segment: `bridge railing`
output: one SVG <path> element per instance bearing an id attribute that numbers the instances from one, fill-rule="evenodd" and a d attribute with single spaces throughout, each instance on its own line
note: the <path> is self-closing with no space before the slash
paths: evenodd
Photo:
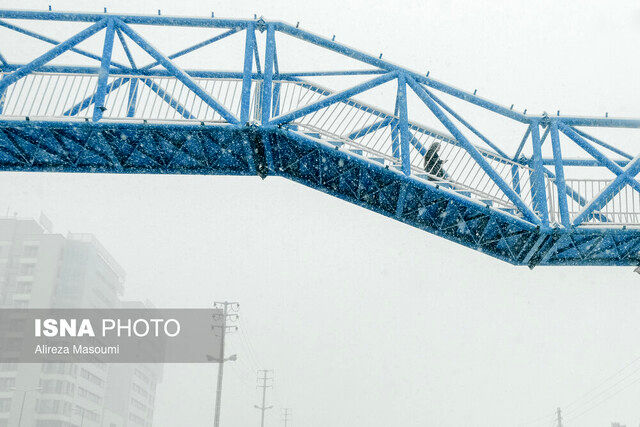
<path id="1" fill-rule="evenodd" d="M 127 15 L 44 13 L 24 11 L 0 11 L 0 18 L 94 22 L 62 43 L 0 19 L 0 26 L 55 46 L 26 64 L 11 63 L 0 56 L 0 114 L 1 118 L 98 121 L 201 122 L 242 126 L 251 122 L 267 128 L 281 127 L 329 143 L 414 178 L 425 181 L 519 217 L 535 226 L 640 225 L 635 191 L 640 193 L 640 182 L 635 179 L 640 170 L 640 159 L 585 133 L 580 127 L 640 127 L 640 120 L 599 118 L 532 116 L 502 106 L 429 77 L 372 56 L 282 22 L 273 21 L 131 16 Z M 276 35 L 294 38 L 356 60 L 369 68 L 334 71 L 280 72 Z M 454 98 L 526 127 L 526 132 L 514 155 L 508 155 L 446 103 Z M 183 70 L 173 60 L 240 32 L 244 58 L 242 71 Z M 131 26 L 140 25 L 192 26 L 227 30 L 169 55 L 158 50 Z M 395 86 L 395 111 L 386 111 L 358 100 L 364 92 L 386 84 Z M 373 75 L 373 78 L 346 89 L 334 91 L 302 79 L 308 77 Z M 597 167 L 615 178 L 608 180 L 579 180 L 565 176 L 565 166 Z M 48 64 L 66 51 L 100 62 L 100 66 L 60 66 Z M 100 55 L 79 48 L 79 43 L 104 30 L 104 43 Z M 590 157 L 583 159 L 563 159 L 561 138 L 585 151 Z M 132 42 L 155 60 L 139 68 L 128 47 Z M 448 131 L 437 131 L 414 120 L 426 113 Z M 123 47 L 129 66 L 112 59 L 114 41 Z M 421 101 L 418 111 L 406 106 L 410 92 Z M 543 145 L 548 135 L 552 148 L 553 156 L 544 158 Z M 264 34 L 264 55 L 261 61 L 257 38 Z"/>
<path id="2" fill-rule="evenodd" d="M 126 121 L 130 120 L 226 123 L 220 115 L 176 78 L 167 76 L 143 76 L 132 74 L 112 74 L 108 77 L 102 119 L 112 121 Z M 370 160 L 401 169 L 399 117 L 350 98 L 294 120 L 288 127 L 339 145 Z M 517 210 L 506 195 L 455 139 L 414 122 L 408 122 L 412 140 L 410 148 L 411 174 L 417 178 L 435 182 L 473 199 L 517 215 Z M 3 94 L 1 115 L 10 118 L 89 120 L 93 117 L 95 90 L 98 78 L 95 74 L 34 72 L 10 85 Z M 302 81 L 274 80 L 273 116 L 277 116 L 302 108 L 331 94 L 331 90 Z M 532 169 L 484 149 L 477 147 L 490 165 L 505 181 L 512 182 L 523 201 L 532 208 L 535 191 L 531 181 Z M 226 78 L 194 78 L 195 81 L 232 114 L 240 116 L 242 79 Z M 259 122 L 261 103 L 261 80 L 255 79 L 252 83 L 249 117 Z M 442 170 L 425 167 L 425 156 L 429 147 L 439 142 L 438 156 L 445 162 Z"/>
<path id="3" fill-rule="evenodd" d="M 640 193 L 628 186 L 624 186 L 618 193 L 614 195 L 608 203 L 588 217 L 583 225 L 590 226 L 605 226 L 614 224 L 619 225 L 633 226 L 640 223 Z M 613 179 L 565 179 L 566 184 L 579 194 L 586 200 L 592 200 L 599 195 L 612 183 Z M 547 189 L 549 197 L 549 207 L 550 221 L 560 224 L 560 213 L 557 201 L 557 188 L 553 178 L 547 178 Z M 568 198 L 568 210 L 571 221 L 575 220 L 585 207 L 574 198 Z"/>

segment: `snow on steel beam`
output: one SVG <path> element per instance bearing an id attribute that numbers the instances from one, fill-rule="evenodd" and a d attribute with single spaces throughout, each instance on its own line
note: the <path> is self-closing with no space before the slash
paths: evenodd
<path id="1" fill-rule="evenodd" d="M 96 33 L 107 25 L 107 20 L 106 18 L 94 24 L 73 36 L 24 66 L 5 76 L 0 82 L 0 93 L 10 85 L 14 83 L 23 77 L 38 69 L 40 67 L 89 37 Z"/>
<path id="2" fill-rule="evenodd" d="M 505 153 L 498 147 L 458 114 L 439 98 L 430 91 L 426 89 L 425 90 L 439 105 L 459 122 L 466 127 L 483 141 L 497 153 L 507 159 L 510 157 Z"/>
<path id="3" fill-rule="evenodd" d="M 640 156 L 638 156 L 606 187 L 600 192 L 598 196 L 591 201 L 578 215 L 574 220 L 573 225 L 578 226 L 587 219 L 595 211 L 600 209 L 606 205 L 626 184 L 630 184 L 635 181 L 635 177 L 640 171 Z"/>
<path id="4" fill-rule="evenodd" d="M 593 142 L 605 148 L 630 160 L 634 157 L 619 149 L 608 144 L 603 141 L 588 134 L 578 129 L 571 127 L 574 131 L 584 138 Z"/>
<path id="5" fill-rule="evenodd" d="M 534 120 L 531 124 L 531 137 L 533 150 L 532 165 L 533 183 L 532 195 L 535 209 L 542 214 L 542 222 L 546 227 L 549 223 L 549 216 L 547 202 L 546 190 L 542 163 L 541 144 L 539 132 L 539 122 Z"/>
<path id="6" fill-rule="evenodd" d="M 319 110 L 335 103 L 343 101 L 353 96 L 375 87 L 383 84 L 397 77 L 398 73 L 396 70 L 378 77 L 340 92 L 337 92 L 321 100 L 284 115 L 275 118 L 268 124 L 277 125 L 287 123 L 313 112 Z"/>
<path id="7" fill-rule="evenodd" d="M 253 20 L 245 19 L 232 19 L 168 16 L 120 14 L 91 13 L 71 12 L 39 11 L 14 10 L 0 10 L 0 18 L 53 21 L 97 22 L 108 16 L 118 19 L 126 24 L 152 25 L 186 27 L 202 27 L 221 28 L 244 27 Z"/>
<path id="8" fill-rule="evenodd" d="M 559 137 L 556 120 L 553 120 L 550 125 L 550 131 L 553 154 L 555 162 L 556 179 L 555 182 L 557 189 L 558 204 L 560 212 L 562 226 L 570 227 L 570 220 L 568 210 L 566 186 L 564 172 L 564 168 L 562 162 L 562 157 Z"/>
<path id="9" fill-rule="evenodd" d="M 16 32 L 24 34 L 36 39 L 43 41 L 50 44 L 57 45 L 61 43 L 54 39 L 50 38 L 29 30 L 22 28 L 10 23 L 6 22 L 0 20 L 0 25 Z M 73 52 L 98 61 L 101 61 L 101 56 L 92 53 L 79 48 L 72 47 L 74 48 L 68 49 Z M 126 70 L 130 69 L 126 66 L 117 62 L 110 63 L 115 67 Z"/>
<path id="10" fill-rule="evenodd" d="M 276 24 L 278 31 L 339 53 L 370 65 L 389 71 L 403 71 L 416 80 L 428 86 L 490 110 L 502 115 L 524 123 L 528 122 L 530 118 L 522 114 L 472 94 L 448 85 L 442 82 L 427 77 L 381 59 L 361 52 L 345 45 L 312 33 L 294 27 L 285 23 L 280 22 Z"/>
<path id="11" fill-rule="evenodd" d="M 513 203 L 525 216 L 529 220 L 536 225 L 542 222 L 536 215 L 522 200 L 515 192 L 487 162 L 484 157 L 466 138 L 449 119 L 439 107 L 435 101 L 429 97 L 429 96 L 419 84 L 409 76 L 407 76 L 407 82 L 416 94 L 433 113 L 436 117 L 458 141 L 461 145 Z"/>
<path id="12" fill-rule="evenodd" d="M 170 72 L 188 88 L 193 91 L 196 95 L 202 99 L 228 122 L 235 125 L 240 121 L 215 100 L 203 89 L 186 73 L 178 67 L 170 60 L 152 46 L 143 38 L 124 23 L 116 21 L 116 23 L 126 35 L 148 53 Z"/>
<path id="13" fill-rule="evenodd" d="M 106 108 L 104 105 L 106 94 L 106 87 L 109 74 L 109 69 L 113 47 L 114 37 L 114 19 L 108 19 L 105 35 L 101 65 L 98 75 L 98 79 L 96 87 L 95 97 L 94 101 L 95 105 L 92 118 L 95 123 L 102 118 L 103 113 Z"/>
<path id="14" fill-rule="evenodd" d="M 247 27 L 246 32 L 244 59 L 244 63 L 242 76 L 241 105 L 240 122 L 245 123 L 249 122 L 251 89 L 252 81 L 253 59 L 252 51 L 255 39 L 255 25 L 252 23 Z"/>
<path id="15" fill-rule="evenodd" d="M 401 166 L 402 172 L 406 175 L 411 175 L 410 152 L 410 140 L 413 138 L 408 129 L 408 114 L 407 105 L 406 82 L 404 74 L 400 73 L 397 80 L 397 95 L 396 102 L 398 106 L 398 117 L 399 115 L 398 125 L 400 133 L 400 144 Z"/>
<path id="16" fill-rule="evenodd" d="M 617 175 L 624 173 L 624 170 L 616 163 L 603 154 L 575 132 L 575 131 L 564 123 L 564 118 L 556 123 L 561 131 L 595 159 L 602 165 Z M 640 192 L 640 184 L 634 179 L 629 181 L 629 184 L 635 189 Z"/>

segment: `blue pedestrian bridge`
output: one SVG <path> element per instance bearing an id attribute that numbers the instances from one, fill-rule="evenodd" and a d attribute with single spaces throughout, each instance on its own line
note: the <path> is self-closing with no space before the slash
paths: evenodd
<path id="1" fill-rule="evenodd" d="M 640 264 L 640 158 L 624 149 L 640 128 L 639 119 L 567 116 L 557 111 L 540 114 L 496 103 L 433 78 L 428 71 L 415 72 L 385 60 L 381 54 L 367 54 L 336 41 L 335 36 L 323 37 L 280 21 L 202 17 L 141 16 L 100 13 L 0 10 L 0 169 L 7 171 L 42 172 L 249 175 L 284 177 L 428 232 L 516 265 L 636 265 Z"/>

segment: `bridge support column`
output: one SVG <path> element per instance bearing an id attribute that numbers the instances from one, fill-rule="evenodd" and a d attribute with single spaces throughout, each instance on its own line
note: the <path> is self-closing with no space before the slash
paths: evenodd
<path id="1" fill-rule="evenodd" d="M 109 19 L 107 23 L 103 48 L 101 64 L 98 76 L 98 80 L 96 88 L 94 109 L 93 116 L 93 121 L 96 122 L 101 119 L 105 110 L 106 87 L 110 68 L 114 37 L 114 19 Z"/>
<path id="2" fill-rule="evenodd" d="M 406 175 L 409 176 L 411 172 L 410 157 L 410 145 L 411 135 L 408 126 L 407 93 L 406 95 L 406 80 L 404 74 L 400 73 L 397 79 L 397 102 L 399 117 L 400 145 L 401 171 Z"/>
<path id="3" fill-rule="evenodd" d="M 542 223 L 545 227 L 549 225 L 549 217 L 544 176 L 543 170 L 541 148 L 541 144 L 539 130 L 539 121 L 534 119 L 531 123 L 531 135 L 533 151 L 532 162 L 533 172 L 532 176 L 533 180 L 531 183 L 532 189 L 532 196 L 534 208 L 539 214 L 541 217 Z"/>

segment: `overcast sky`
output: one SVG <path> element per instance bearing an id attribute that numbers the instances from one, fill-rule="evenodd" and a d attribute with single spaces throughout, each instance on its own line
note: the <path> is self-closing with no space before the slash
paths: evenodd
<path id="1" fill-rule="evenodd" d="M 127 270 L 126 297 L 151 300 L 158 307 L 206 307 L 216 300 L 240 301 L 241 332 L 229 336 L 230 352 L 238 352 L 239 362 L 227 364 L 222 418 L 224 427 L 241 427 L 258 424 L 255 369 L 274 369 L 276 381 L 266 400 L 273 403 L 267 426 L 280 425 L 281 407 L 292 407 L 294 427 L 518 425 L 542 417 L 534 426 L 552 426 L 555 407 L 565 407 L 567 426 L 596 427 L 619 421 L 634 427 L 640 423 L 640 351 L 638 319 L 640 277 L 629 268 L 525 268 L 512 266 L 282 178 L 82 175 L 1 173 L 0 178 L 0 210 L 36 217 L 44 210 L 59 231 L 93 232 Z M 386 58 L 416 70 L 430 70 L 435 77 L 517 108 L 595 115 L 640 116 L 640 64 L 636 52 L 640 36 L 640 6 L 637 2 L 471 1 L 380 2 L 324 0 L 316 2 L 198 1 L 105 1 L 101 3 L 82 1 L 51 1 L 55 10 L 102 10 L 103 5 L 116 12 L 209 16 L 252 17 L 254 13 L 295 23 L 373 54 L 383 51 Z M 157 403 L 157 426 L 175 426 L 187 418 L 195 425 L 211 425 L 215 384 L 215 366 L 167 366 Z M 0 6 L 45 9 L 50 2 L 2 0 Z M 11 60 L 11 49 L 0 45 L 0 51 Z M 502 146 L 513 152 L 518 141 Z M 634 360 L 621 374 L 608 379 Z"/>

